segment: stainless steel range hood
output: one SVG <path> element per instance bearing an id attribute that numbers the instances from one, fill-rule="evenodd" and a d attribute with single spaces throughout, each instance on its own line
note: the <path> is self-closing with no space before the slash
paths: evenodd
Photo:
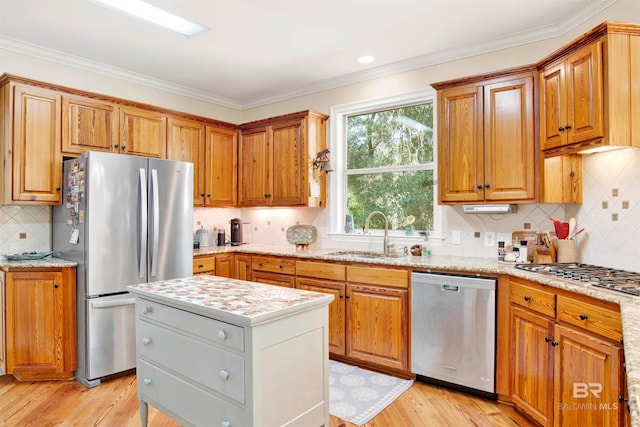
<path id="1" fill-rule="evenodd" d="M 463 205 L 463 213 L 474 214 L 498 214 L 517 213 L 517 205 L 513 204 L 482 204 L 478 205 Z"/>

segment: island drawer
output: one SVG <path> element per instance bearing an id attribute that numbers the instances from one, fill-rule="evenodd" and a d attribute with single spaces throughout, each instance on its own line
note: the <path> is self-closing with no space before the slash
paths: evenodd
<path id="1" fill-rule="evenodd" d="M 245 416 L 243 408 L 237 406 L 227 402 L 208 392 L 173 375 L 154 365 L 143 360 L 139 360 L 137 368 L 138 389 L 141 399 L 168 409 L 173 413 L 178 414 L 191 425 L 204 426 L 204 425 L 221 426 L 226 421 L 232 426 L 245 426 Z"/>
<path id="2" fill-rule="evenodd" d="M 167 326 L 171 329 L 175 329 L 192 336 L 200 338 L 222 347 L 243 352 L 244 350 L 244 329 L 241 327 L 217 320 L 170 307 L 165 305 L 138 297 L 136 305 L 136 315 L 142 319 Z"/>
<path id="3" fill-rule="evenodd" d="M 242 355 L 235 354 L 197 339 L 167 329 L 141 320 L 138 324 L 137 336 L 139 352 L 139 356 L 162 366 L 170 367 L 173 371 L 193 382 L 197 383 L 231 398 L 244 405 L 244 359 Z"/>
<path id="4" fill-rule="evenodd" d="M 296 261 L 296 272 L 297 276 L 304 276 L 314 278 L 340 281 L 344 281 L 346 277 L 346 265 L 333 264 L 324 262 L 310 261 Z"/>
<path id="5" fill-rule="evenodd" d="M 533 311 L 540 313 L 549 317 L 555 317 L 555 294 L 520 283 L 512 280 L 510 283 L 510 299 L 512 303 L 525 307 Z"/>
<path id="6" fill-rule="evenodd" d="M 293 275 L 295 272 L 295 261 L 291 259 L 286 259 L 278 257 L 258 256 L 252 256 L 252 271 L 265 271 L 269 272 Z"/>
<path id="7" fill-rule="evenodd" d="M 576 326 L 597 334 L 611 339 L 615 341 L 620 341 L 622 337 L 622 328 L 621 315 L 618 311 L 596 304 L 570 298 L 559 295 L 557 303 L 557 321 L 564 322 Z"/>

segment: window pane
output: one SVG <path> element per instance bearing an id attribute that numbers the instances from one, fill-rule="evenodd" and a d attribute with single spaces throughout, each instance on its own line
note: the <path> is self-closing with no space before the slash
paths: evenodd
<path id="1" fill-rule="evenodd" d="M 401 224 L 407 216 L 412 215 L 417 219 L 413 225 L 415 230 L 433 230 L 433 170 L 424 170 L 408 172 L 378 173 L 347 175 L 347 212 L 353 215 L 355 228 L 363 228 L 366 217 L 369 213 L 377 210 L 382 212 L 387 216 L 389 223 L 389 229 L 402 229 Z M 384 222 L 380 216 L 376 215 L 371 220 L 370 229 L 384 229 Z"/>
<path id="2" fill-rule="evenodd" d="M 433 134 L 432 130 L 433 116 L 433 103 L 423 104 L 347 117 L 347 169 L 353 169 L 405 165 L 417 165 L 433 162 Z"/>

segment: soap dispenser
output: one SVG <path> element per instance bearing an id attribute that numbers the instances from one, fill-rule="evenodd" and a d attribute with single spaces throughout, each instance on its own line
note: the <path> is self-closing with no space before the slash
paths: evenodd
<path id="1" fill-rule="evenodd" d="M 421 245 L 421 253 L 422 257 L 427 257 L 431 256 L 431 251 L 428 246 L 428 242 L 429 232 L 427 231 L 420 231 L 419 233 L 424 239 Z"/>

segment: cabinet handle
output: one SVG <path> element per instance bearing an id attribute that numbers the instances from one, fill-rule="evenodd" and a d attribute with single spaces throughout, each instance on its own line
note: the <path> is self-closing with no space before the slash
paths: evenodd
<path id="1" fill-rule="evenodd" d="M 151 385 L 153 381 L 152 380 L 151 378 L 144 378 L 144 384 L 147 385 Z"/>
<path id="2" fill-rule="evenodd" d="M 343 297 L 343 296 L 341 293 L 339 296 L 339 299 L 342 299 Z"/>
<path id="3" fill-rule="evenodd" d="M 145 307 L 142 309 L 142 313 L 144 314 L 148 314 L 152 312 L 152 307 Z"/>
<path id="4" fill-rule="evenodd" d="M 579 316 L 580 320 L 584 320 L 583 321 L 588 319 L 588 316 L 584 314 L 580 314 Z"/>
<path id="5" fill-rule="evenodd" d="M 261 263 L 257 264 L 261 267 L 264 265 Z"/>
<path id="6" fill-rule="evenodd" d="M 209 194 L 207 194 L 207 198 L 211 198 L 211 195 Z"/>
<path id="7" fill-rule="evenodd" d="M 124 145 L 120 148 L 122 148 L 122 150 L 126 150 L 126 146 Z"/>
<path id="8" fill-rule="evenodd" d="M 477 184 L 477 189 L 482 189 L 482 185 L 481 184 Z"/>
<path id="9" fill-rule="evenodd" d="M 559 127 L 558 130 L 559 131 L 561 132 L 565 130 L 565 128 L 563 127 Z"/>
<path id="10" fill-rule="evenodd" d="M 572 128 L 571 125 L 567 124 L 568 125 L 565 125 L 564 129 L 567 130 L 571 129 Z"/>
<path id="11" fill-rule="evenodd" d="M 219 373 L 220 378 L 224 381 L 227 381 L 230 375 L 228 370 L 226 369 L 222 369 Z"/>
<path id="12" fill-rule="evenodd" d="M 227 339 L 228 335 L 225 330 L 220 330 L 218 333 L 218 338 L 223 341 L 225 341 Z"/>
<path id="13" fill-rule="evenodd" d="M 618 398 L 619 402 L 625 402 L 627 407 L 627 410 L 630 410 L 629 399 L 624 397 L 625 396 L 619 395 Z"/>
<path id="14" fill-rule="evenodd" d="M 551 345 L 555 347 L 556 346 L 559 344 L 557 341 L 551 341 Z"/>
<path id="15" fill-rule="evenodd" d="M 56 191 L 60 191 L 61 189 L 60 185 L 59 187 L 58 185 L 56 188 Z"/>
<path id="16" fill-rule="evenodd" d="M 524 300 L 528 302 L 531 301 L 531 296 L 529 296 L 525 295 L 524 298 Z"/>
<path id="17" fill-rule="evenodd" d="M 119 144 L 114 144 L 114 148 L 118 148 L 119 146 Z"/>
<path id="18" fill-rule="evenodd" d="M 198 268 L 202 268 L 205 266 L 203 264 L 199 264 L 198 267 Z"/>
<path id="19" fill-rule="evenodd" d="M 346 295 L 345 298 L 348 299 L 350 298 L 350 295 Z"/>
<path id="20" fill-rule="evenodd" d="M 220 423 L 220 426 L 223 427 L 231 427 L 231 425 L 232 425 L 230 421 L 226 420 L 225 420 Z"/>
<path id="21" fill-rule="evenodd" d="M 59 288 L 60 285 L 56 283 L 54 284 L 54 288 L 57 288 L 55 289 Z"/>
<path id="22" fill-rule="evenodd" d="M 146 337 L 145 336 L 142 340 L 142 344 L 144 345 L 148 345 L 151 344 L 152 340 L 150 338 Z"/>
<path id="23" fill-rule="evenodd" d="M 548 337 L 545 337 L 545 342 L 549 343 L 550 342 L 552 341 L 552 338 Z"/>
<path id="24" fill-rule="evenodd" d="M 279 268 L 282 269 L 283 269 L 283 265 L 279 265 Z"/>
<path id="25" fill-rule="evenodd" d="M 205 195 L 206 194 L 202 193 L 201 192 L 200 197 L 204 197 Z"/>
<path id="26" fill-rule="evenodd" d="M 490 187 L 489 183 L 485 183 L 484 186 L 485 188 L 489 188 Z"/>

